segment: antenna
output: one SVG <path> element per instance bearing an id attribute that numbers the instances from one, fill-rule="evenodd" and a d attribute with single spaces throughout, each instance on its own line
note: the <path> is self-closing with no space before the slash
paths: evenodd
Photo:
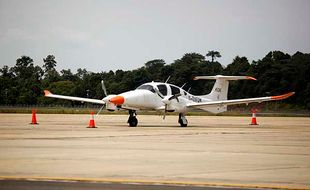
<path id="1" fill-rule="evenodd" d="M 191 87 L 188 87 L 190 88 L 186 91 L 189 93 L 191 89 Z"/>
<path id="2" fill-rule="evenodd" d="M 170 75 L 165 82 L 166 84 L 168 82 L 171 76 L 172 75 Z"/>
<path id="3" fill-rule="evenodd" d="M 187 83 L 184 83 L 181 87 L 182 90 L 183 88 Z"/>

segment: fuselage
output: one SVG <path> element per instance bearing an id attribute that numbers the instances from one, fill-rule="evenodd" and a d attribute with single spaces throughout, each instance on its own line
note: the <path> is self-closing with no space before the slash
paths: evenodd
<path id="1" fill-rule="evenodd" d="M 161 110 L 165 109 L 165 105 L 167 105 L 167 111 L 187 112 L 186 104 L 194 102 L 198 103 L 201 102 L 210 101 L 202 97 L 193 95 L 179 87 L 172 84 L 157 82 L 150 82 L 144 84 L 140 86 L 134 90 L 125 92 L 118 95 L 124 97 L 124 101 L 121 107 L 127 109 L 132 109 L 137 110 L 142 109 Z M 178 96 L 170 100 L 169 100 L 172 96 Z"/>

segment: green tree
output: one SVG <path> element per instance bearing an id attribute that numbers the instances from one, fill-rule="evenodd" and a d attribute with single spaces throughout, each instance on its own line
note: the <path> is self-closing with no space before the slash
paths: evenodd
<path id="1" fill-rule="evenodd" d="M 231 64 L 227 65 L 227 66 L 224 71 L 225 74 L 228 75 L 244 75 L 248 70 L 250 66 L 250 63 L 249 63 L 247 58 L 246 57 L 242 57 L 236 56 Z"/>
<path id="2" fill-rule="evenodd" d="M 161 71 L 165 64 L 165 61 L 161 59 L 154 59 L 156 60 L 152 60 L 145 63 L 146 70 L 147 70 L 149 74 L 150 72 L 150 78 L 151 76 L 152 80 L 156 81 L 160 81 L 161 77 Z"/>
<path id="3" fill-rule="evenodd" d="M 77 81 L 78 79 L 78 77 L 72 73 L 70 69 L 64 69 L 60 71 L 61 75 L 61 80 L 66 81 Z"/>
<path id="4" fill-rule="evenodd" d="M 42 69 L 38 66 L 34 66 L 33 61 L 30 57 L 26 56 L 22 56 L 22 57 L 16 60 L 16 65 L 11 69 L 14 74 L 15 88 L 16 86 L 17 91 L 13 90 L 16 94 L 15 95 L 16 99 L 12 101 L 14 102 L 12 103 L 23 104 L 36 104 L 37 102 L 37 97 L 38 97 L 42 94 L 41 87 L 41 81 L 43 73 Z"/>
<path id="5" fill-rule="evenodd" d="M 217 58 L 220 58 L 221 56 L 220 52 L 212 50 L 211 51 L 207 51 L 209 52 L 206 54 L 207 57 L 211 57 L 211 62 L 215 62 L 213 61 Z"/>
<path id="6" fill-rule="evenodd" d="M 12 90 L 14 90 L 13 87 L 17 85 L 16 84 L 14 80 L 14 74 L 11 72 L 9 67 L 5 65 L 1 70 L 0 68 L 0 104 L 12 104 L 12 100 L 14 99 L 13 94 L 15 94 L 17 93 Z"/>
<path id="7" fill-rule="evenodd" d="M 44 82 L 44 86 L 47 86 L 49 83 L 58 81 L 60 80 L 60 76 L 56 69 L 55 68 L 57 64 L 56 59 L 55 61 L 55 56 L 51 55 L 48 55 L 44 60 L 43 58 L 44 64 L 43 66 L 45 74 Z"/>
<path id="8" fill-rule="evenodd" d="M 42 66 L 46 69 L 44 71 L 46 72 L 52 70 L 54 70 L 56 66 L 57 62 L 56 63 L 55 56 L 53 55 L 48 55 L 44 60 L 43 58 L 44 65 Z"/>

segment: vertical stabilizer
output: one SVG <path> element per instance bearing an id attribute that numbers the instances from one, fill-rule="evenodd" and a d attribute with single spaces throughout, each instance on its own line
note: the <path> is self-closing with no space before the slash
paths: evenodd
<path id="1" fill-rule="evenodd" d="M 248 76 L 229 76 L 217 75 L 215 76 L 200 76 L 194 77 L 194 80 L 202 80 L 200 79 L 209 80 L 216 80 L 214 85 L 210 93 L 206 95 L 200 96 L 201 97 L 205 99 L 207 99 L 211 101 L 216 101 L 227 100 L 228 91 L 229 83 L 230 80 L 256 80 L 255 78 Z M 209 111 L 215 113 L 219 113 L 227 110 L 227 106 L 219 107 L 218 106 L 213 108 L 209 107 L 207 111 Z"/>
<path id="2" fill-rule="evenodd" d="M 196 80 L 204 79 L 211 80 L 216 80 L 216 81 L 210 93 L 201 97 L 209 99 L 213 101 L 227 100 L 227 98 L 229 83 L 230 80 L 256 80 L 255 78 L 248 76 L 229 76 L 217 75 L 215 76 L 198 76 L 193 79 Z"/>

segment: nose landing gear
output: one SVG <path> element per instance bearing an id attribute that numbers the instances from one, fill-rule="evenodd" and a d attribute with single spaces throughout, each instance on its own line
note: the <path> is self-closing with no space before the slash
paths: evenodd
<path id="1" fill-rule="evenodd" d="M 136 127 L 138 123 L 138 121 L 136 117 L 136 115 L 137 115 L 135 110 L 129 110 L 129 117 L 127 123 L 129 123 L 129 126 L 132 127 Z"/>

